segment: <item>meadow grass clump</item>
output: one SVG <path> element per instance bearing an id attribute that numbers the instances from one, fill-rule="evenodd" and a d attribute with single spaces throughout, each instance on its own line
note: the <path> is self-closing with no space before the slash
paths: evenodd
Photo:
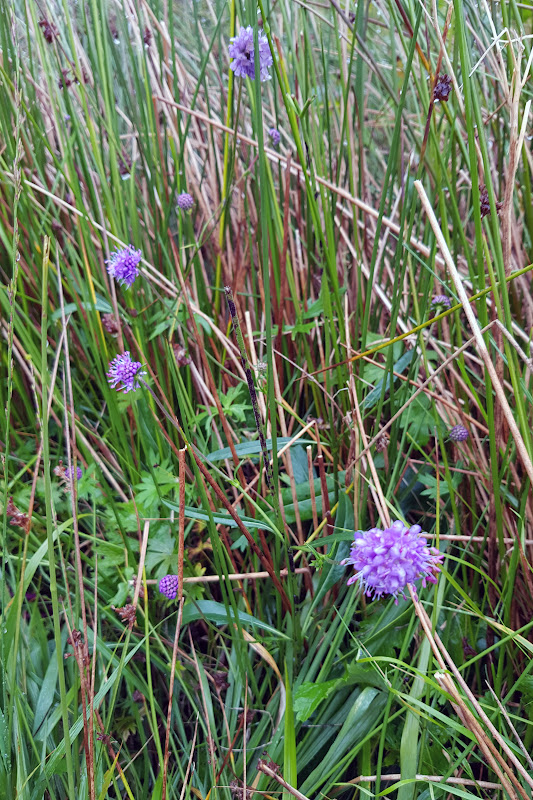
<path id="1" fill-rule="evenodd" d="M 323 3 L 186 0 L 79 4 L 12 0 L 0 15 L 0 373 L 2 476 L 0 623 L 0 798 L 251 798 L 252 794 L 304 798 L 392 794 L 400 800 L 448 796 L 528 799 L 533 788 L 532 721 L 533 534 L 532 335 L 533 204 L 529 139 L 532 14 L 525 3 L 430 2 Z"/>

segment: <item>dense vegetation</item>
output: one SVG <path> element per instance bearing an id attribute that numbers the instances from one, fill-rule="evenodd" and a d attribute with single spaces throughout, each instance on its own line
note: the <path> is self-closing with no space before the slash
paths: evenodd
<path id="1" fill-rule="evenodd" d="M 532 290 L 533 231 L 531 125 L 532 11 L 526 2 L 389 0 L 362 2 L 177 0 L 4 0 L 0 9 L 0 374 L 2 468 L 0 797 L 28 800 L 75 798 L 252 798 L 253 789 L 267 797 L 328 798 L 392 794 L 402 800 L 450 796 L 530 798 L 533 785 L 533 581 Z M 443 557 L 438 583 L 377 599 L 346 583 L 354 570 L 342 564 L 358 532 L 396 521 L 419 526 Z M 230 69 L 229 40 L 249 24 L 270 65 L 268 82 L 240 77 Z M 127 351 L 144 369 L 139 388 L 122 394 L 108 382 L 109 363 Z M 112 279 L 108 262 L 128 244 L 141 252 L 140 273 L 131 286 Z M 163 575 L 179 575 L 178 596 L 167 600 L 157 587 Z"/>

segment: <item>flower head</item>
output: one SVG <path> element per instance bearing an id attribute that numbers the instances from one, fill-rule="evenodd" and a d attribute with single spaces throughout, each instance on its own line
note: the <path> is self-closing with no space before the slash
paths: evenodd
<path id="1" fill-rule="evenodd" d="M 119 249 L 112 253 L 110 258 L 107 262 L 107 272 L 120 283 L 124 284 L 131 287 L 139 272 L 138 268 L 142 255 L 140 250 L 136 250 L 130 245 L 126 247 Z"/>
<path id="2" fill-rule="evenodd" d="M 254 38 L 252 26 L 248 26 L 244 28 L 241 27 L 237 36 L 232 37 L 229 49 L 229 54 L 232 59 L 230 67 L 237 77 L 248 77 L 253 80 L 255 77 L 255 61 Z M 259 32 L 258 37 L 259 59 L 260 79 L 262 82 L 270 79 L 269 67 L 273 65 L 273 61 L 267 37 L 264 33 Z"/>
<path id="3" fill-rule="evenodd" d="M 70 480 L 74 480 L 74 466 L 70 466 L 65 469 L 65 477 Z M 81 467 L 77 466 L 76 469 L 76 480 L 81 480 L 83 472 Z"/>
<path id="4" fill-rule="evenodd" d="M 397 603 L 398 594 L 405 598 L 404 591 L 408 585 L 421 578 L 424 587 L 428 581 L 436 583 L 435 573 L 440 571 L 439 564 L 443 557 L 434 547 L 428 547 L 424 537 L 420 536 L 421 530 L 420 526 L 414 525 L 408 528 L 400 521 L 395 521 L 390 527 L 384 530 L 373 528 L 360 534 L 354 541 L 349 558 L 343 560 L 342 564 L 352 564 L 357 573 L 348 580 L 348 585 L 359 582 L 366 594 L 377 599 L 386 594 L 392 595 Z"/>
<path id="5" fill-rule="evenodd" d="M 185 211 L 192 209 L 194 202 L 193 197 L 188 193 L 184 192 L 179 194 L 177 198 L 177 206 L 181 209 Z"/>
<path id="6" fill-rule="evenodd" d="M 178 582 L 178 575 L 167 575 L 160 579 L 159 586 L 159 592 L 171 600 L 175 599 L 177 595 L 179 583 Z"/>
<path id="7" fill-rule="evenodd" d="M 278 147 L 280 143 L 281 137 L 279 131 L 275 128 L 271 128 L 268 132 L 268 134 L 274 147 Z"/>
<path id="8" fill-rule="evenodd" d="M 460 424 L 453 427 L 449 432 L 449 437 L 452 441 L 457 442 L 461 442 L 466 441 L 469 437 L 469 433 L 466 427 Z"/>
<path id="9" fill-rule="evenodd" d="M 118 391 L 124 391 L 125 394 L 130 391 L 138 389 L 140 385 L 137 378 L 147 373 L 142 368 L 142 364 L 131 359 L 129 351 L 127 351 L 122 354 L 115 357 L 109 364 L 109 371 L 107 374 L 109 384 Z M 116 387 L 119 384 L 124 384 L 121 386 Z"/>
<path id="10" fill-rule="evenodd" d="M 433 94 L 434 100 L 438 100 L 442 102 L 447 102 L 450 94 L 452 90 L 452 80 L 447 74 L 439 75 L 435 85 Z"/>
<path id="11" fill-rule="evenodd" d="M 38 23 L 39 27 L 41 27 L 43 35 L 45 39 L 49 44 L 53 43 L 54 39 L 59 36 L 59 34 L 55 24 L 44 17 Z"/>
<path id="12" fill-rule="evenodd" d="M 434 306 L 442 306 L 446 308 L 451 308 L 451 300 L 445 295 L 441 294 L 439 295 L 435 295 L 432 300 L 431 305 Z"/>

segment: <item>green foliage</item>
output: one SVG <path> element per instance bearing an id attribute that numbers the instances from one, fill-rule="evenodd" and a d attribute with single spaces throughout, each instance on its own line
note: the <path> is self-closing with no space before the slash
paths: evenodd
<path id="1" fill-rule="evenodd" d="M 502 706 L 529 752 L 533 744 L 531 528 L 527 454 L 533 452 L 530 406 L 533 387 L 527 352 L 531 323 L 532 191 L 528 138 L 516 150 L 516 172 L 510 172 L 518 130 L 527 131 L 529 83 L 510 100 L 530 58 L 533 16 L 523 3 L 497 2 L 484 15 L 471 0 L 427 6 L 406 2 L 323 4 L 191 0 L 121 4 L 11 1 L 0 15 L 0 437 L 2 477 L 0 567 L 0 796 L 22 800 L 162 797 L 165 772 L 167 799 L 245 797 L 244 784 L 270 797 L 285 789 L 258 770 L 258 759 L 272 760 L 288 782 L 309 798 L 394 793 L 402 800 L 439 796 L 483 797 L 481 785 L 444 784 L 450 776 L 500 782 L 434 675 L 439 668 L 410 601 L 371 600 L 346 583 L 345 559 L 356 532 L 398 517 L 440 538 L 447 560 L 437 586 L 418 587 L 421 603 L 462 676 L 525 769 L 530 765 L 509 728 Z M 415 187 L 421 179 L 480 326 L 496 321 L 483 335 L 517 430 L 509 428 L 455 287 Z M 228 37 L 259 19 L 273 51 L 272 81 L 240 81 L 229 68 Z M 117 394 L 105 380 L 111 358 L 127 350 L 144 365 L 146 384 L 134 393 Z M 112 282 L 105 268 L 111 249 L 130 243 L 143 252 L 142 271 L 131 289 Z M 225 302 L 224 283 L 231 285 L 250 365 L 241 364 Z M 160 577 L 183 573 L 183 608 L 156 591 Z M 429 104 L 438 65 L 455 79 L 449 100 Z M 74 455 L 84 473 L 73 489 L 63 470 Z M 453 445 L 446 433 L 457 422 L 468 426 L 469 440 Z M 176 195 L 187 190 L 194 198 L 190 214 L 176 209 Z M 430 299 L 444 293 L 455 305 L 436 314 Z M 267 132 L 273 125 L 282 133 L 279 149 L 272 147 Z M 413 779 L 419 773 L 443 776 L 440 785 Z M 92 746 L 84 732 L 84 708 L 89 707 Z M 249 394 L 246 366 L 250 367 L 257 397 Z M 385 775 L 400 772 L 402 780 L 392 788 Z M 352 781 L 371 773 L 377 783 Z"/>

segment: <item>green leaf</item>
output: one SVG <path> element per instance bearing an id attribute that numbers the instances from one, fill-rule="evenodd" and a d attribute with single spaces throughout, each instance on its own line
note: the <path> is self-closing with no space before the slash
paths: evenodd
<path id="1" fill-rule="evenodd" d="M 46 716 L 51 706 L 55 699 L 55 692 L 58 674 L 58 662 L 56 657 L 52 657 L 49 662 L 41 687 L 36 706 L 32 734 L 35 736 Z"/>
<path id="2" fill-rule="evenodd" d="M 328 697 L 328 696 L 339 683 L 339 678 L 321 683 L 317 683 L 307 682 L 300 685 L 295 693 L 294 702 L 294 710 L 299 721 L 306 721 L 311 715 L 322 701 Z"/>
<path id="3" fill-rule="evenodd" d="M 218 602 L 210 600 L 201 600 L 193 604 L 188 604 L 184 608 L 182 619 L 182 626 L 200 619 L 205 619 L 217 625 L 227 625 L 229 621 L 235 619 L 232 608 L 227 609 L 224 605 Z M 272 626 L 264 622 L 245 612 L 237 611 L 238 618 L 242 626 L 250 626 L 259 628 L 273 635 L 277 638 L 289 639 L 289 637 L 282 633 Z"/>
<path id="4" fill-rule="evenodd" d="M 235 450 L 239 458 L 254 457 L 259 457 L 261 453 L 261 446 L 259 440 L 255 440 L 251 442 L 243 442 L 235 445 Z M 212 463 L 231 458 L 232 454 L 229 447 L 226 447 L 212 452 L 206 456 L 207 460 Z M 293 437 L 279 437 L 276 441 L 279 450 L 291 441 Z M 297 442 L 299 444 L 306 444 L 313 443 L 313 440 L 300 438 Z M 268 451 L 272 451 L 272 439 L 266 439 L 266 447 Z"/>
<path id="5" fill-rule="evenodd" d="M 386 391 L 390 390 L 391 380 L 391 376 L 389 373 L 386 378 L 382 378 L 371 392 L 367 396 L 363 402 L 362 406 L 364 410 L 369 410 L 378 402 L 382 392 L 384 380 L 386 380 Z M 415 351 L 413 350 L 407 350 L 393 366 L 393 372 L 400 374 L 409 366 L 413 358 Z M 396 381 L 398 377 L 394 376 L 394 380 Z"/>
<path id="6" fill-rule="evenodd" d="M 266 521 L 247 517 L 239 514 L 241 520 L 248 529 L 267 529 L 273 531 L 273 527 Z M 210 517 L 208 513 L 185 505 L 184 514 L 186 518 L 194 519 L 198 520 L 209 521 Z M 212 514 L 215 524 L 222 524 L 231 527 L 238 527 L 237 522 L 228 514 L 221 512 L 215 512 Z M 177 503 L 163 499 L 164 505 L 171 509 L 179 512 L 179 506 Z"/>
<path id="7" fill-rule="evenodd" d="M 285 780 L 293 787 L 297 788 L 297 757 L 296 738 L 294 722 L 294 712 L 291 682 L 287 668 L 287 664 L 285 662 L 285 674 L 286 702 L 284 720 L 284 751 L 283 774 Z M 291 796 L 288 792 L 284 792 L 283 797 L 287 800 L 291 800 Z"/>
<path id="8" fill-rule="evenodd" d="M 84 310 L 91 311 L 95 310 L 104 313 L 112 313 L 113 311 L 112 307 L 107 300 L 97 295 L 95 303 L 83 302 L 79 304 L 73 302 L 65 305 L 64 308 L 65 317 L 78 311 L 80 307 Z M 50 321 L 53 322 L 61 318 L 62 314 L 61 308 L 59 308 L 50 315 Z"/>

